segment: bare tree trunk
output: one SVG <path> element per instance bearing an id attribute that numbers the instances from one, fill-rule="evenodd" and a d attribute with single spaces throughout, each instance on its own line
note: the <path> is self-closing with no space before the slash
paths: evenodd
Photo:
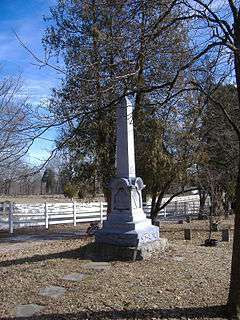
<path id="1" fill-rule="evenodd" d="M 227 219 L 231 211 L 231 202 L 230 198 L 226 192 L 224 199 L 224 201 L 223 205 L 225 218 Z"/>
<path id="2" fill-rule="evenodd" d="M 203 215 L 204 215 L 205 207 L 206 200 L 207 196 L 207 192 L 205 190 L 201 189 L 197 190 L 199 191 L 199 195 L 200 201 L 199 208 L 198 219 L 202 219 Z"/>
<path id="3" fill-rule="evenodd" d="M 238 167 L 238 174 L 236 187 L 235 206 L 234 210 L 235 218 L 234 229 L 233 246 L 232 257 L 231 274 L 229 294 L 228 301 L 228 307 L 230 315 L 236 319 L 240 319 L 240 160 L 239 158 Z M 239 52 L 240 46 L 240 28 L 239 23 L 240 21 L 239 14 L 236 19 L 234 24 L 235 38 L 235 44 L 238 49 L 234 56 L 235 60 L 235 64 L 236 80 L 238 96 L 238 102 L 239 114 L 240 112 L 240 56 Z M 238 128 L 237 133 L 238 137 L 239 149 L 240 151 L 240 133 Z"/>
<path id="4" fill-rule="evenodd" d="M 41 179 L 40 192 L 40 194 L 43 195 L 43 183 Z"/>
<path id="5" fill-rule="evenodd" d="M 239 167 L 237 183 L 236 190 L 236 201 L 234 211 L 235 217 L 233 244 L 232 260 L 230 286 L 228 301 L 228 306 L 230 315 L 235 316 L 238 320 L 240 317 L 240 160 L 239 163 Z"/>
<path id="6" fill-rule="evenodd" d="M 152 194 L 151 206 L 151 210 L 150 215 L 152 222 L 153 225 L 156 221 L 157 213 L 155 206 L 156 208 L 156 204 L 157 194 L 155 193 Z"/>
<path id="7" fill-rule="evenodd" d="M 6 194 L 9 195 L 10 195 L 11 183 L 11 182 L 9 179 L 6 183 Z"/>
<path id="8" fill-rule="evenodd" d="M 210 209 L 209 218 L 209 235 L 208 240 L 210 241 L 211 239 L 213 227 L 212 228 L 213 218 L 212 220 L 213 216 L 213 209 L 211 205 Z"/>

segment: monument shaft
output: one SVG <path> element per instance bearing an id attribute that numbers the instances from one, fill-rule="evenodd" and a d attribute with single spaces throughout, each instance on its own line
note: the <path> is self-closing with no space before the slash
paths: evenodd
<path id="1" fill-rule="evenodd" d="M 130 101 L 126 97 L 126 100 L 123 100 L 117 109 L 117 125 L 118 123 L 117 130 L 117 177 L 123 177 L 128 178 L 136 176 L 135 169 L 135 162 L 134 141 L 134 137 L 132 105 Z"/>

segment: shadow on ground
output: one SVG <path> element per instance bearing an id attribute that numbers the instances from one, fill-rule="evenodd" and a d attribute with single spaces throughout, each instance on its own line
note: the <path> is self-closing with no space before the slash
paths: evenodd
<path id="1" fill-rule="evenodd" d="M 41 262 L 54 259 L 71 259 L 88 260 L 103 261 L 98 259 L 94 259 L 94 257 L 87 255 L 86 254 L 89 250 L 92 251 L 92 247 L 94 247 L 94 243 L 89 243 L 85 245 L 73 250 L 71 250 L 43 255 L 36 255 L 15 259 L 10 260 L 0 261 L 0 267 L 7 267 L 25 264 L 26 263 L 28 264 L 37 262 Z"/>
<path id="2" fill-rule="evenodd" d="M 56 240 L 78 239 L 83 237 L 87 234 L 85 230 L 81 230 L 77 232 L 64 232 L 50 233 L 36 234 L 16 235 L 0 237 L 0 242 L 6 244 L 12 244 L 28 242 L 46 241 L 55 240 Z"/>
<path id="3" fill-rule="evenodd" d="M 121 320 L 128 319 L 189 319 L 213 319 L 215 318 L 226 319 L 226 310 L 225 306 L 212 306 L 208 307 L 198 307 L 184 308 L 162 309 L 140 309 L 126 310 L 118 311 L 120 310 L 103 311 L 101 310 L 97 311 L 81 312 L 65 314 L 60 314 L 38 315 L 27 318 L 28 319 L 40 320 L 65 319 L 71 320 L 75 319 L 117 319 Z M 13 318 L 1 318 L 1 320 L 19 320 L 24 319 L 21 317 L 17 317 Z"/>

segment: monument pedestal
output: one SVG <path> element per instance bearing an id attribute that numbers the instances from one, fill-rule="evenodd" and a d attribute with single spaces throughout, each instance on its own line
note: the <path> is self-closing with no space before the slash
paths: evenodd
<path id="1" fill-rule="evenodd" d="M 96 243 L 103 243 L 126 247 L 137 247 L 149 242 L 155 241 L 159 239 L 159 228 L 152 225 L 151 220 L 146 218 L 146 216 L 143 210 L 141 190 L 145 187 L 141 178 L 115 178 L 111 181 L 110 186 L 112 193 L 111 212 L 103 224 L 103 228 L 96 233 L 95 238 Z"/>
<path id="2" fill-rule="evenodd" d="M 96 232 L 95 239 L 96 243 L 101 243 L 114 245 L 124 247 L 134 247 L 136 248 L 144 245 L 144 244 L 159 240 L 159 228 L 154 226 L 146 226 L 139 230 L 133 230 L 125 232 L 119 230 L 113 229 L 112 230 L 104 228 Z M 131 225 L 132 229 L 133 228 L 137 226 Z"/>
<path id="3" fill-rule="evenodd" d="M 151 220 L 147 219 L 142 207 L 142 200 L 141 191 L 144 186 L 141 178 L 114 178 L 110 184 L 110 187 L 112 191 L 112 210 L 107 219 L 103 224 L 103 228 L 97 231 L 95 237 L 94 257 L 100 260 L 106 261 L 115 260 L 137 260 L 148 259 L 155 251 L 164 251 L 168 246 L 167 239 L 159 239 L 159 228 L 151 224 Z"/>

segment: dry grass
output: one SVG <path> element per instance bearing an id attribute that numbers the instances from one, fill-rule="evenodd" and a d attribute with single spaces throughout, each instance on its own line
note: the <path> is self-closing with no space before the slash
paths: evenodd
<path id="1" fill-rule="evenodd" d="M 168 319 L 223 319 L 222 306 L 226 303 L 229 283 L 231 252 L 231 243 L 222 243 L 217 247 L 213 248 L 201 246 L 207 235 L 207 222 L 192 222 L 193 241 L 183 241 L 183 229 L 190 225 L 164 224 L 161 228 L 161 236 L 169 239 L 171 248 L 163 254 L 153 256 L 150 261 L 127 262 L 114 262 L 108 270 L 101 271 L 87 270 L 83 267 L 88 261 L 78 259 L 78 249 L 86 243 L 87 239 L 72 239 L 20 244 L 0 244 L 0 310 L 1 320 L 14 317 L 16 304 L 36 303 L 45 307 L 38 316 L 34 316 L 33 319 L 41 320 L 46 319 Z M 67 290 L 63 297 L 56 299 L 43 297 L 38 294 L 40 289 L 51 285 L 64 286 Z M 62 280 L 62 276 L 74 272 L 83 272 L 88 274 L 81 282 L 73 282 Z M 214 232 L 214 238 L 220 238 L 220 232 Z M 225 222 L 221 224 L 227 225 L 231 222 Z M 9 250 L 11 246 L 15 246 L 13 250 Z"/>

